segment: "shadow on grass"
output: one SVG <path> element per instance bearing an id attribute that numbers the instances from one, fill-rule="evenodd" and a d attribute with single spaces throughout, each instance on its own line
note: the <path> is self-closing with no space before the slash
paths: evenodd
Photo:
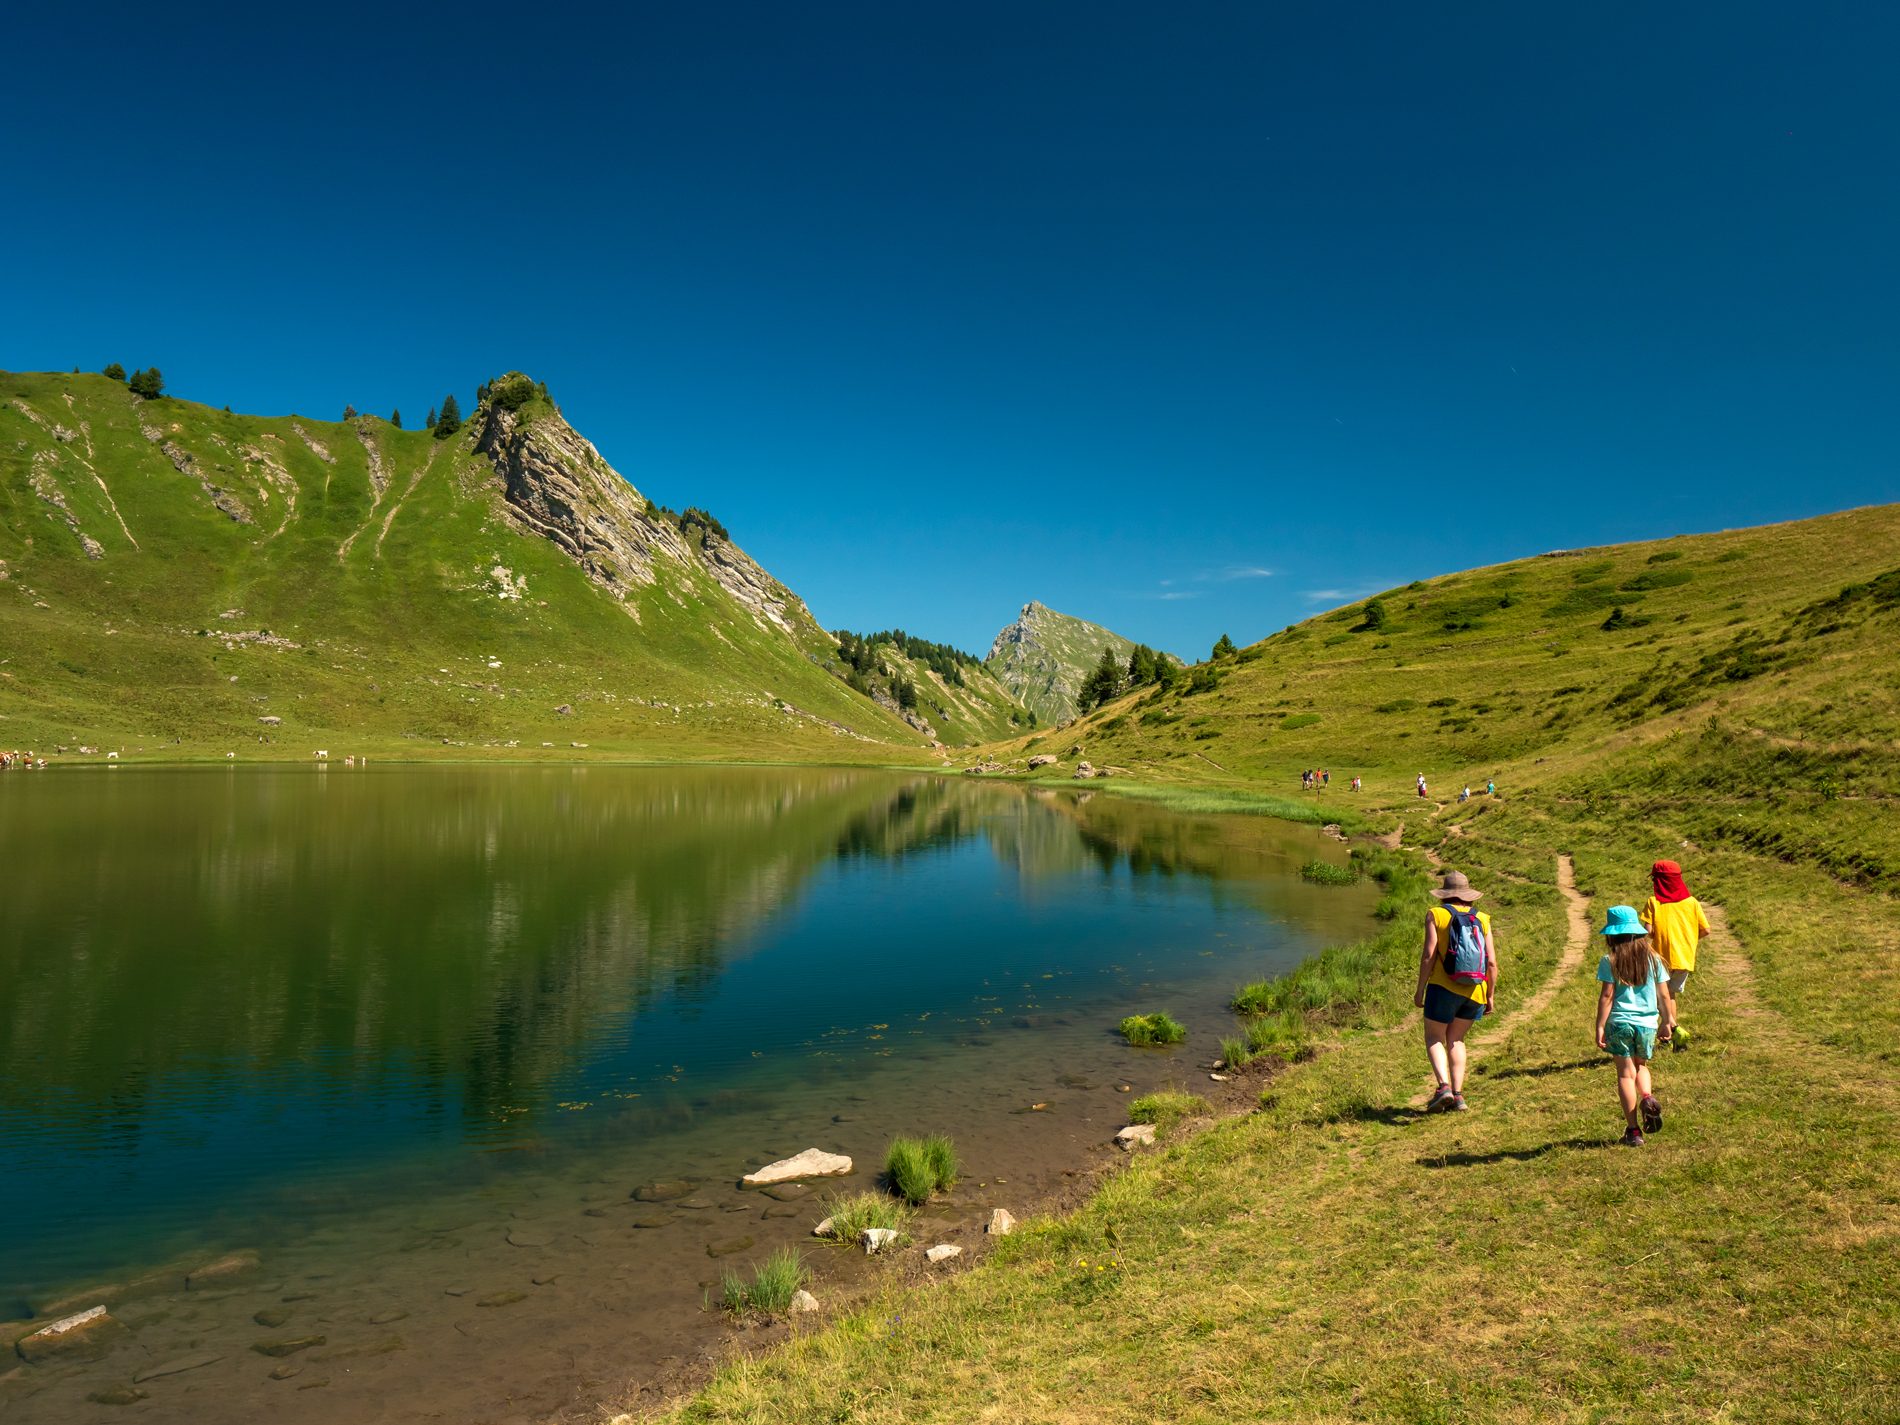
<path id="1" fill-rule="evenodd" d="M 1421 1156 L 1416 1161 L 1420 1167 L 1441 1168 L 1475 1166 L 1509 1161 L 1516 1162 L 1533 1161 L 1559 1149 L 1576 1149 L 1591 1150 L 1617 1146 L 1613 1138 L 1580 1136 L 1523 1149 L 1494 1151 L 1489 1153 L 1460 1153 Z"/>
<path id="2" fill-rule="evenodd" d="M 1490 1080 L 1503 1080 L 1524 1077 L 1542 1077 L 1580 1069 L 1600 1067 L 1605 1061 L 1602 1055 L 1568 1063 L 1535 1065 L 1487 1072 L 1480 1066 L 1473 1069 L 1472 1077 Z"/>

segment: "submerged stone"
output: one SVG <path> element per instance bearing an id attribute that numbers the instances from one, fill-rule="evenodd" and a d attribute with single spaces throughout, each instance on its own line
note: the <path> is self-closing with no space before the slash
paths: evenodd
<path id="1" fill-rule="evenodd" d="M 754 1239 L 750 1236 L 718 1240 L 708 1243 L 705 1250 L 709 1257 L 718 1258 L 735 1254 L 748 1249 L 754 1245 Z"/>
<path id="2" fill-rule="evenodd" d="M 293 1314 L 288 1311 L 275 1308 L 268 1308 L 256 1312 L 253 1317 L 254 1323 L 268 1329 L 275 1329 L 284 1326 Z"/>
<path id="3" fill-rule="evenodd" d="M 327 1337 L 323 1335 L 309 1335 L 304 1337 L 267 1340 L 254 1343 L 251 1349 L 260 1354 L 273 1357 L 284 1357 L 315 1347 L 327 1344 Z"/>
<path id="4" fill-rule="evenodd" d="M 182 1374 L 214 1364 L 224 1359 L 224 1355 L 217 1353 L 203 1353 L 177 1358 L 149 1367 L 135 1373 L 133 1378 L 135 1385 L 147 1381 Z"/>
<path id="5" fill-rule="evenodd" d="M 87 1399 L 92 1402 L 104 1405 L 121 1406 L 135 1404 L 148 1398 L 148 1393 L 135 1387 L 119 1387 L 95 1391 L 88 1394 Z"/>
<path id="6" fill-rule="evenodd" d="M 816 1177 L 842 1176 L 853 1172 L 853 1163 L 849 1157 L 812 1148 L 791 1157 L 767 1165 L 745 1175 L 741 1181 L 748 1187 L 762 1187 Z"/>
<path id="7" fill-rule="evenodd" d="M 187 1275 L 186 1284 L 188 1290 L 200 1290 L 229 1283 L 256 1270 L 262 1264 L 258 1252 L 246 1250 L 230 1254 L 198 1268 Z"/>
<path id="8" fill-rule="evenodd" d="M 19 1356 L 29 1363 L 36 1364 L 57 1358 L 84 1356 L 96 1357 L 104 1351 L 106 1339 L 121 1327 L 102 1304 L 52 1322 L 19 1339 L 15 1348 Z"/>
<path id="9" fill-rule="evenodd" d="M 633 1199 L 644 1202 L 668 1202 L 687 1197 L 693 1192 L 693 1185 L 682 1180 L 665 1180 L 636 1187 L 632 1193 Z"/>

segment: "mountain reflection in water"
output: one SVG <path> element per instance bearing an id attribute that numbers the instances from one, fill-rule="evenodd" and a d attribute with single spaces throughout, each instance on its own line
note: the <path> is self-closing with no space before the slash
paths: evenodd
<path id="1" fill-rule="evenodd" d="M 1131 946 L 1201 922 L 1140 888 L 1195 877 L 1195 917 L 1244 909 L 1251 924 L 1289 925 L 1301 953 L 1359 900 L 1307 886 L 1292 872 L 1314 853 L 1312 833 L 1252 818 L 1183 818 L 1128 798 L 844 769 L 397 768 L 206 771 L 129 769 L 10 779 L 0 789 L 0 860 L 10 871 L 1 940 L 0 1211 L 37 1229 L 0 1284 L 19 1292 L 69 1268 L 110 1265 L 108 1222 L 192 1223 L 256 1200 L 437 1152 L 536 1145 L 550 1135 L 654 1130 L 690 1107 L 680 1080 L 737 1102 L 756 1089 L 747 1064 L 768 1052 L 830 1073 L 877 1053 L 860 1029 L 903 1012 L 949 1024 L 1004 996 L 978 992 L 1038 955 L 1075 995 L 1119 969 Z M 727 987 L 735 966 L 756 958 L 743 987 Z"/>

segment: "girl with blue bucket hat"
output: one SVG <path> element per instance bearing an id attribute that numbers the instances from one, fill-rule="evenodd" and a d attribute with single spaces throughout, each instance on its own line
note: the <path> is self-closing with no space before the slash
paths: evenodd
<path id="1" fill-rule="evenodd" d="M 1622 1146 L 1639 1147 L 1662 1126 L 1662 1107 L 1654 1095 L 1649 1063 L 1654 1054 L 1658 1027 L 1674 1028 L 1675 1008 L 1667 968 L 1657 956 L 1647 930 L 1633 907 L 1620 905 L 1610 907 L 1603 931 L 1608 952 L 1601 957 L 1596 976 L 1601 984 L 1596 1019 L 1596 1044 L 1616 1058 L 1618 1092 L 1626 1123 Z"/>

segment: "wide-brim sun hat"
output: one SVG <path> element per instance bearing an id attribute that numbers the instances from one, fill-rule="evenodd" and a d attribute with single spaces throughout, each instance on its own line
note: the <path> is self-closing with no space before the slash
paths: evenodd
<path id="1" fill-rule="evenodd" d="M 1612 937 L 1645 935 L 1649 931 L 1642 923 L 1633 907 L 1626 905 L 1616 905 L 1609 908 L 1606 923 L 1600 934 Z"/>
<path id="2" fill-rule="evenodd" d="M 1472 888 L 1463 873 L 1452 871 L 1444 874 L 1440 887 L 1431 890 L 1430 895 L 1441 901 L 1453 901 L 1469 905 L 1482 898 L 1483 893 Z"/>

